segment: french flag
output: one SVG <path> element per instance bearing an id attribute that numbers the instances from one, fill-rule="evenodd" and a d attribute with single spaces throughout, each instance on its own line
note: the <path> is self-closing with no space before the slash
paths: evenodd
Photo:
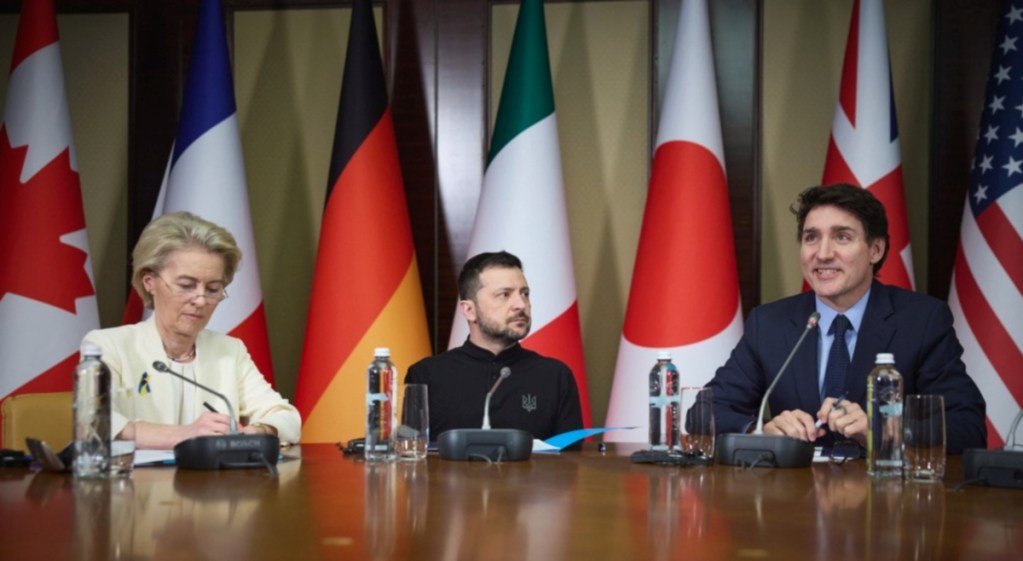
<path id="1" fill-rule="evenodd" d="M 208 326 L 211 330 L 229 334 L 242 340 L 260 371 L 273 384 L 272 368 L 242 153 L 223 13 L 219 0 L 202 0 L 191 62 L 187 77 L 176 139 L 154 211 L 154 218 L 169 212 L 187 211 L 218 224 L 232 233 L 243 254 L 241 266 L 229 288 L 230 297 L 220 303 Z"/>

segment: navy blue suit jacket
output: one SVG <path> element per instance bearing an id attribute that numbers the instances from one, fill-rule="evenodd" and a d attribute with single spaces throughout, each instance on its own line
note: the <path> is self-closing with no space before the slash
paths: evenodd
<path id="1" fill-rule="evenodd" d="M 951 312 L 945 303 L 932 297 L 879 283 L 874 280 L 847 376 L 848 400 L 859 403 L 865 410 L 866 382 L 878 352 L 894 353 L 897 368 L 903 376 L 905 394 L 941 394 L 945 397 L 948 453 L 958 453 L 967 448 L 986 447 L 985 403 L 977 386 L 968 375 L 961 359 L 962 349 L 953 329 Z M 765 391 L 805 328 L 807 319 L 815 309 L 815 293 L 807 292 L 754 308 L 747 320 L 744 334 L 725 365 L 719 369 L 709 385 L 714 390 L 717 433 L 744 432 L 756 418 Z M 800 409 L 815 417 L 821 406 L 818 382 L 818 333 L 814 330 L 807 337 L 769 399 L 771 412 Z"/>

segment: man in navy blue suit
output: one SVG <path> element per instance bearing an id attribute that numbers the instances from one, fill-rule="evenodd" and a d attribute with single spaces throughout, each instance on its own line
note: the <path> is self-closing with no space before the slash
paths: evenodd
<path id="1" fill-rule="evenodd" d="M 850 438 L 865 447 L 867 427 L 865 407 L 867 377 L 878 353 L 894 353 L 897 369 L 904 375 L 904 394 L 941 394 L 945 398 L 948 453 L 958 453 L 967 448 L 986 447 L 985 401 L 961 361 L 962 348 L 952 327 L 952 315 L 946 303 L 929 296 L 882 284 L 874 278 L 889 254 L 888 224 L 884 207 L 868 190 L 849 185 L 816 186 L 803 191 L 792 211 L 796 214 L 802 276 L 813 290 L 754 308 L 747 320 L 743 337 L 709 385 L 714 389 L 716 426 L 719 433 L 749 432 L 754 425 L 764 393 L 805 328 L 810 314 L 820 312 L 819 329 L 810 333 L 770 397 L 769 406 L 773 416 L 764 426 L 764 432 L 813 441 L 832 433 L 829 438 Z M 826 384 L 827 365 L 837 338 L 831 325 L 838 327 L 847 349 L 840 385 Z M 820 429 L 814 426 L 818 419 L 826 423 Z M 832 407 L 844 392 L 847 397 Z M 835 354 L 845 351 L 835 347 Z"/>

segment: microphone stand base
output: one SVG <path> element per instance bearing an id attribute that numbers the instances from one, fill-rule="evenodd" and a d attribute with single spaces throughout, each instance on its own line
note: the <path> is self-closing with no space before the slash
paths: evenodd
<path id="1" fill-rule="evenodd" d="M 274 471 L 280 452 L 280 442 L 278 436 L 267 434 L 252 435 L 246 434 L 200 436 L 185 440 L 174 447 L 176 465 L 180 468 L 206 470 L 252 468 L 264 468 Z"/>
<path id="2" fill-rule="evenodd" d="M 964 473 L 964 480 L 980 485 L 1009 488 L 1023 489 L 1023 452 L 1006 450 L 968 449 L 964 451 L 962 460 Z"/>
<path id="3" fill-rule="evenodd" d="M 453 429 L 441 433 L 437 438 L 439 457 L 448 460 L 470 460 L 474 459 L 494 461 L 522 461 L 530 458 L 532 449 L 532 435 L 526 431 L 515 429 Z"/>
<path id="4" fill-rule="evenodd" d="M 754 467 L 808 467 L 812 462 L 815 448 L 812 443 L 785 436 L 758 434 L 729 433 L 718 436 L 716 448 L 716 459 L 719 464 Z"/>

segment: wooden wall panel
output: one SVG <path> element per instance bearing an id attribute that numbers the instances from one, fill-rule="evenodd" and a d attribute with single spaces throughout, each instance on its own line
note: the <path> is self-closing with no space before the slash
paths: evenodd
<path id="1" fill-rule="evenodd" d="M 1002 16 L 1001 1 L 937 0 L 935 4 L 934 33 L 933 115 L 932 124 L 929 244 L 930 250 L 928 265 L 929 293 L 943 299 L 948 296 L 969 178 L 991 58 L 996 38 L 998 20 Z"/>

